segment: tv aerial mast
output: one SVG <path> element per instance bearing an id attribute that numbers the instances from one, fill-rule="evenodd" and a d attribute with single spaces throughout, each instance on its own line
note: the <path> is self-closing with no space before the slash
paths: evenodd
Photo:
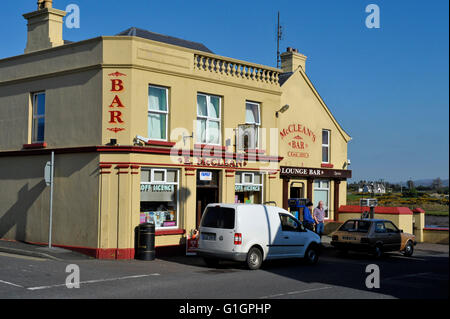
<path id="1" fill-rule="evenodd" d="M 280 41 L 282 40 L 283 32 L 282 27 L 280 24 L 280 12 L 278 11 L 277 29 L 277 68 L 280 68 L 281 59 L 280 56 Z"/>

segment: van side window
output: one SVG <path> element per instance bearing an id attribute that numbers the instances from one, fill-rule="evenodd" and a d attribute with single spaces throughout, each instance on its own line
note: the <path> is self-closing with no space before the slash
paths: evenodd
<path id="1" fill-rule="evenodd" d="M 282 230 L 285 231 L 301 231 L 301 227 L 299 223 L 290 216 L 280 213 L 279 215 L 280 217 Z"/>

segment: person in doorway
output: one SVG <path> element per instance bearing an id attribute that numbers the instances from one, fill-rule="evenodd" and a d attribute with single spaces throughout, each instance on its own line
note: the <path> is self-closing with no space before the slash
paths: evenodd
<path id="1" fill-rule="evenodd" d="M 313 204 L 312 202 L 308 202 L 305 208 L 304 207 L 303 218 L 303 223 L 305 227 L 306 228 L 312 231 L 314 231 L 314 224 L 315 222 L 312 216 Z"/>
<path id="2" fill-rule="evenodd" d="M 314 209 L 313 213 L 313 217 L 315 222 L 315 229 L 317 234 L 318 234 L 321 238 L 324 230 L 324 224 L 325 212 L 324 208 L 323 201 L 319 201 L 318 206 Z"/>

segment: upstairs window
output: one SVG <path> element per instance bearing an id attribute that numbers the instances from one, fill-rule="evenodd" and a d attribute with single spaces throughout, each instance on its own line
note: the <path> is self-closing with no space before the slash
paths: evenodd
<path id="1" fill-rule="evenodd" d="M 246 115 L 245 122 L 246 124 L 238 126 L 237 141 L 238 149 L 241 150 L 258 149 L 259 145 L 259 130 L 261 122 L 260 119 L 260 103 L 250 102 L 246 101 Z"/>
<path id="2" fill-rule="evenodd" d="M 197 132 L 196 136 L 196 140 L 198 143 L 219 145 L 221 142 L 221 98 L 217 96 L 208 95 L 204 94 L 197 94 L 197 119 L 196 128 Z"/>
<path id="3" fill-rule="evenodd" d="M 44 142 L 45 120 L 45 92 L 32 93 L 32 143 L 39 143 Z"/>
<path id="4" fill-rule="evenodd" d="M 163 87 L 149 85 L 148 110 L 148 138 L 154 140 L 158 140 L 167 141 L 168 114 L 168 89 Z"/>
<path id="5" fill-rule="evenodd" d="M 330 163 L 330 132 L 331 131 L 323 129 L 325 130 L 322 130 L 322 163 Z"/>

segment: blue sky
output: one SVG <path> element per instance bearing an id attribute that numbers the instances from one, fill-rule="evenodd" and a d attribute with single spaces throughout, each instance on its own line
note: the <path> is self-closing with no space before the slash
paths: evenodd
<path id="1" fill-rule="evenodd" d="M 203 43 L 217 54 L 268 65 L 275 66 L 276 40 L 276 15 L 279 10 L 285 31 L 281 47 L 293 46 L 308 57 L 306 68 L 308 75 L 339 122 L 354 139 L 348 144 L 354 179 L 383 179 L 391 181 L 440 177 L 449 177 L 449 9 L 447 0 L 421 1 L 392 0 L 348 1 L 325 0 L 311 1 L 283 0 L 177 0 L 167 1 L 145 0 L 121 1 L 117 0 L 101 1 L 84 0 L 74 1 L 54 0 L 54 7 L 61 9 L 72 3 L 77 4 L 81 11 L 81 29 L 64 29 L 64 39 L 75 41 L 102 35 L 113 35 L 132 26 Z M 21 14 L 35 10 L 37 0 L 2 1 L 0 36 L 3 40 L 0 49 L 0 58 L 21 54 L 26 44 L 26 23 Z M 366 6 L 373 3 L 380 7 L 381 29 L 365 28 Z"/>

